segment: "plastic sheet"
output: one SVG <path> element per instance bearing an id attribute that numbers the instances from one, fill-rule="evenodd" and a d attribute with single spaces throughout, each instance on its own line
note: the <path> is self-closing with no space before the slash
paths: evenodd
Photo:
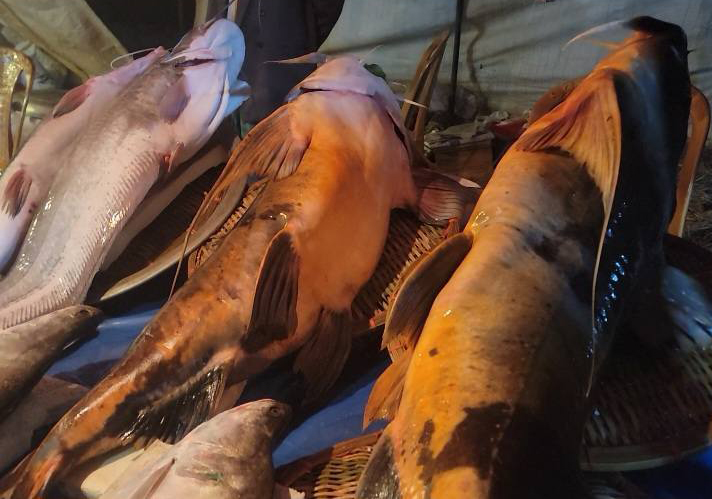
<path id="1" fill-rule="evenodd" d="M 561 50 L 568 40 L 587 29 L 610 21 L 648 15 L 681 25 L 686 31 L 690 50 L 689 61 L 693 83 L 712 99 L 712 9 L 708 0 L 557 0 L 545 2 L 541 0 L 479 0 L 467 2 L 463 21 L 458 73 L 459 82 L 475 92 L 482 112 L 489 110 L 523 111 L 551 86 L 587 73 L 607 50 L 585 41 Z M 367 56 L 367 61 L 381 65 L 390 79 L 410 82 L 421 54 L 437 33 L 454 25 L 456 1 L 450 0 L 431 0 L 427 2 L 415 2 L 411 0 L 346 0 L 341 17 L 320 50 L 333 53 L 349 52 L 365 55 L 374 47 L 379 47 Z M 449 82 L 452 57 L 452 36 L 445 52 L 439 76 L 441 83 Z"/>

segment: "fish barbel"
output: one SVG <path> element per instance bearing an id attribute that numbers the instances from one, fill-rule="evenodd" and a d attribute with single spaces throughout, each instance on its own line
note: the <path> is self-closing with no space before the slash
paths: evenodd
<path id="1" fill-rule="evenodd" d="M 351 346 L 350 309 L 355 295 L 371 276 L 382 253 L 392 208 L 414 206 L 419 198 L 410 169 L 409 145 L 394 95 L 383 81 L 369 73 L 354 57 L 338 57 L 326 63 L 300 85 L 292 100 L 257 125 L 236 148 L 231 159 L 239 164 L 225 171 L 271 179 L 235 228 L 226 237 L 214 254 L 197 270 L 145 328 L 116 367 L 55 426 L 24 469 L 13 498 L 35 498 L 80 463 L 141 438 L 177 439 L 220 407 L 235 401 L 220 401 L 222 394 L 267 367 L 271 362 L 299 349 L 294 366 L 308 384 L 307 401 L 316 400 L 330 387 L 343 366 Z M 437 212 L 433 196 L 428 196 L 428 206 Z M 344 255 L 352 255 L 345 265 Z"/>
<path id="2" fill-rule="evenodd" d="M 377 381 L 369 401 L 366 418 L 396 415 L 377 444 L 359 484 L 356 497 L 413 499 L 586 497 L 578 466 L 579 446 L 588 411 L 588 390 L 609 347 L 625 306 L 645 269 L 659 261 L 665 229 L 673 212 L 677 164 L 685 144 L 690 97 L 686 36 L 680 27 L 647 17 L 626 23 L 635 33 L 604 58 L 558 107 L 535 121 L 502 158 L 477 204 L 465 232 L 446 241 L 420 263 L 405 280 L 387 317 L 384 344 L 399 338 L 410 347 Z"/>
<path id="3" fill-rule="evenodd" d="M 5 271 L 11 263 L 33 217 L 43 202 L 58 171 L 65 164 L 56 158 L 64 149 L 71 146 L 75 137 L 92 117 L 106 108 L 119 93 L 137 76 L 166 53 L 164 49 L 159 48 L 146 55 L 106 74 L 92 77 L 81 85 L 70 90 L 61 98 L 50 115 L 45 118 L 0 177 L 0 273 Z"/>
<path id="4" fill-rule="evenodd" d="M 64 149 L 56 160 L 63 163 L 46 199 L 30 228 L 13 267 L 0 285 L 0 330 L 56 309 L 82 301 L 94 276 L 116 237 L 156 181 L 189 158 L 205 143 L 225 117 L 245 99 L 245 84 L 236 79 L 244 54 L 244 42 L 239 27 L 223 19 L 195 29 L 196 33 L 180 42 L 175 50 L 155 62 L 125 88 L 103 112 L 93 118 L 76 138 L 73 145 Z"/>
<path id="5" fill-rule="evenodd" d="M 226 411 L 201 424 L 152 463 L 141 463 L 140 469 L 129 469 L 101 495 L 101 499 L 203 499 L 269 499 L 273 497 L 275 487 L 272 454 L 275 440 L 285 430 L 291 414 L 289 406 L 273 400 L 257 400 Z"/>

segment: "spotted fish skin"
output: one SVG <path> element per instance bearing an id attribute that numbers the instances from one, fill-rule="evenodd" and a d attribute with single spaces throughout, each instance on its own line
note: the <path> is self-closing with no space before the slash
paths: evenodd
<path id="1" fill-rule="evenodd" d="M 246 97 L 233 96 L 230 92 L 239 82 L 237 72 L 228 74 L 228 69 L 243 60 L 244 44 L 240 29 L 226 19 L 212 24 L 205 34 L 193 41 L 184 54 L 179 51 L 164 55 L 130 83 L 103 111 L 93 118 L 75 139 L 73 145 L 62 150 L 56 160 L 63 163 L 49 192 L 32 223 L 12 269 L 0 283 L 0 331 L 51 311 L 83 301 L 91 282 L 117 235 L 157 180 L 194 154 L 210 137 L 225 116 Z M 201 40 L 207 40 L 206 47 L 195 47 Z M 196 56 L 199 63 L 190 65 Z"/>
<path id="2" fill-rule="evenodd" d="M 434 299 L 408 364 L 397 413 L 375 448 L 358 488 L 356 498 L 444 499 L 454 497 L 510 499 L 556 497 L 586 497 L 578 466 L 579 446 L 588 411 L 588 390 L 607 352 L 625 308 L 649 266 L 660 259 L 663 234 L 672 214 L 675 192 L 675 173 L 686 135 L 689 94 L 685 35 L 679 27 L 648 18 L 637 18 L 628 23 L 635 33 L 601 62 L 558 108 L 538 119 L 506 153 L 479 200 L 462 238 L 472 246 Z M 398 297 L 391 313 L 395 316 L 400 305 Z"/>

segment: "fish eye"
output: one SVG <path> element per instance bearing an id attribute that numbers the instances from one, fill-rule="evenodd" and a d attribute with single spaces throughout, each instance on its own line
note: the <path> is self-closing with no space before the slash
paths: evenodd
<path id="1" fill-rule="evenodd" d="M 269 414 L 272 416 L 277 417 L 281 415 L 281 413 L 280 409 L 276 406 L 272 406 L 269 410 Z"/>

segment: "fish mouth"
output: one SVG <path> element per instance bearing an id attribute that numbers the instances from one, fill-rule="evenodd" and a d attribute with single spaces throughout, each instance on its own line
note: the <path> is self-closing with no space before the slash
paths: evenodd
<path id="1" fill-rule="evenodd" d="M 179 61 L 174 64 L 174 67 L 179 68 L 193 67 L 206 64 L 211 63 L 216 61 L 216 59 L 206 58 L 198 58 L 194 59 L 191 59 Z"/>

